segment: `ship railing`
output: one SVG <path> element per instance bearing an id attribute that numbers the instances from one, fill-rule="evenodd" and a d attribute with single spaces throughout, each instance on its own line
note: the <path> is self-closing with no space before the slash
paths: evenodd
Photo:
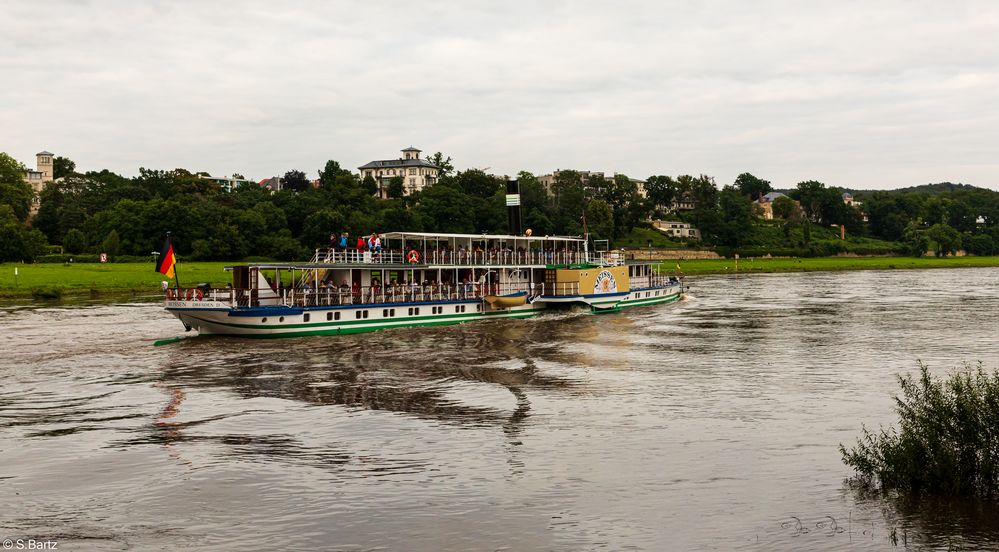
<path id="1" fill-rule="evenodd" d="M 640 277 L 632 278 L 630 288 L 635 289 L 655 288 L 662 287 L 668 287 L 672 285 L 679 285 L 680 281 L 674 276 L 662 275 L 655 274 L 647 277 Z"/>
<path id="2" fill-rule="evenodd" d="M 221 289 L 187 288 L 169 288 L 166 293 L 167 300 L 184 301 L 195 303 L 214 302 L 234 308 L 256 307 L 265 304 L 279 304 L 287 306 L 336 306 L 392 303 L 474 300 L 480 300 L 489 295 L 509 295 L 526 292 L 531 295 L 541 295 L 544 291 L 540 283 L 532 289 L 529 283 L 511 283 L 503 284 L 484 282 L 464 282 L 456 284 L 423 284 L 414 286 L 409 284 L 362 286 L 351 288 L 345 286 L 315 289 L 285 288 L 276 290 L 278 297 L 265 298 L 262 302 L 258 290 L 229 288 Z"/>
<path id="3" fill-rule="evenodd" d="M 399 251 L 395 251 L 386 249 L 378 250 L 360 250 L 352 249 L 340 250 L 332 248 L 321 248 L 316 250 L 312 259 L 312 263 L 343 264 L 401 264 L 405 262 L 403 254 Z"/>
<path id="4" fill-rule="evenodd" d="M 589 260 L 590 263 L 606 266 L 619 266 L 625 264 L 625 256 L 621 251 L 611 250 L 612 251 L 591 252 Z"/>
<path id="5" fill-rule="evenodd" d="M 315 250 L 312 263 L 359 265 L 375 264 L 452 265 L 458 266 L 467 265 L 556 265 L 579 264 L 589 261 L 583 252 L 571 251 L 514 250 L 502 249 L 485 250 L 441 249 L 412 250 L 406 251 L 384 249 L 376 251 L 349 249 L 320 248 Z"/>
<path id="6" fill-rule="evenodd" d="M 231 288 L 218 289 L 202 287 L 196 287 L 194 288 L 169 288 L 165 291 L 166 299 L 172 301 L 203 302 L 215 302 L 224 303 L 228 305 L 235 305 L 238 299 L 238 290 Z"/>
<path id="7" fill-rule="evenodd" d="M 528 284 L 499 284 L 468 282 L 456 284 L 443 284 L 370 286 L 310 289 L 292 289 L 282 290 L 282 303 L 289 306 L 311 307 L 420 302 L 471 300 L 479 300 L 488 295 L 503 295 L 530 291 Z"/>

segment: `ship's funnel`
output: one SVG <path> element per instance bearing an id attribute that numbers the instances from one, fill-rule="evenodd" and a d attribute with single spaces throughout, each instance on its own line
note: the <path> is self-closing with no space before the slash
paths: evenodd
<path id="1" fill-rule="evenodd" d="M 506 203 L 508 211 L 508 222 L 510 235 L 514 236 L 518 236 L 522 234 L 521 202 L 519 184 L 518 180 L 507 180 L 507 184 Z"/>

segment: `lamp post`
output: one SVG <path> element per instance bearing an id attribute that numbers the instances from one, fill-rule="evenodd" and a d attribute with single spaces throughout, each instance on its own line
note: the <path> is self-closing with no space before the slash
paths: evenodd
<path id="1" fill-rule="evenodd" d="M 648 243 L 649 255 L 649 260 L 652 260 L 652 243 L 653 243 L 651 239 L 650 239 L 646 242 Z"/>

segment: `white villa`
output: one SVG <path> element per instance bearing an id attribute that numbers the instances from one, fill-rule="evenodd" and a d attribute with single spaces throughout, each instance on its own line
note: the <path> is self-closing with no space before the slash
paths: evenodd
<path id="1" fill-rule="evenodd" d="M 437 182 L 440 168 L 424 159 L 420 158 L 421 150 L 411 147 L 401 150 L 401 157 L 397 159 L 381 160 L 372 161 L 358 168 L 361 179 L 371 176 L 376 181 L 378 189 L 377 194 L 379 198 L 387 198 L 389 181 L 395 177 L 403 177 L 403 195 L 410 195 L 425 188 Z"/>
<path id="2" fill-rule="evenodd" d="M 656 220 L 651 222 L 654 228 L 672 237 L 678 238 L 699 240 L 701 237 L 699 230 L 695 228 L 689 223 L 678 221 L 668 221 Z"/>

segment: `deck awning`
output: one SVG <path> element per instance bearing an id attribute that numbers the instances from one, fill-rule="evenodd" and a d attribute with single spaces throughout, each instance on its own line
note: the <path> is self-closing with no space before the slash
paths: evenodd
<path id="1" fill-rule="evenodd" d="M 382 239 L 413 240 L 442 241 L 455 239 L 470 240 L 526 241 L 535 241 L 539 242 L 543 241 L 582 242 L 586 241 L 581 237 L 569 236 L 523 236 L 480 234 L 454 234 L 434 233 L 412 232 L 387 232 L 379 235 Z"/>

